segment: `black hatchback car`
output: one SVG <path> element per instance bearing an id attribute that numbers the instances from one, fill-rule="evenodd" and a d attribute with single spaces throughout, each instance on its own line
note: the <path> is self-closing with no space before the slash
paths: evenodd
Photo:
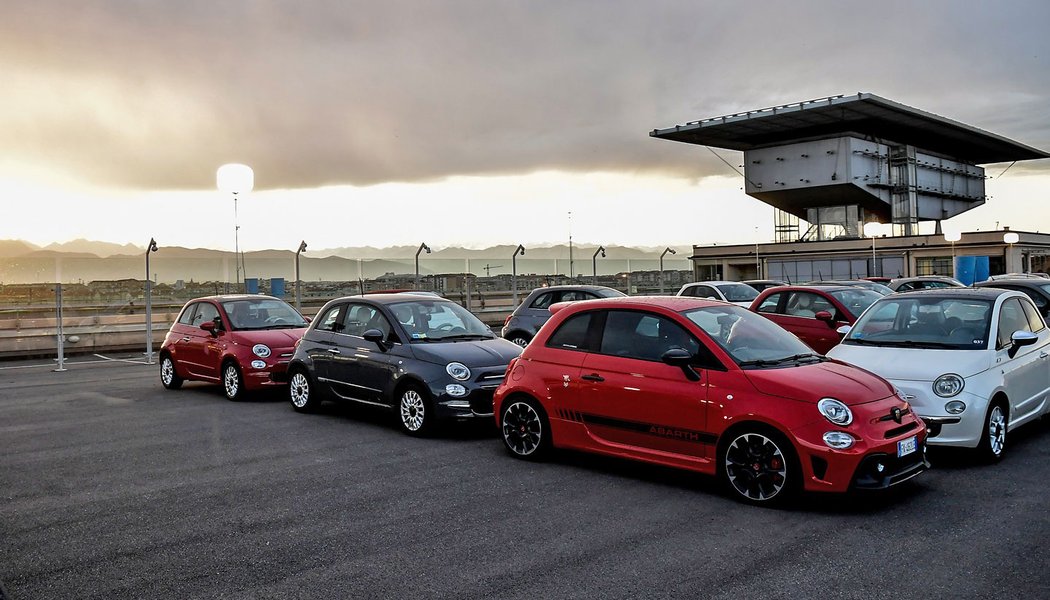
<path id="1" fill-rule="evenodd" d="M 289 364 L 289 396 L 295 411 L 306 412 L 313 410 L 325 399 L 354 402 L 392 409 L 403 432 L 419 435 L 432 430 L 438 421 L 491 418 L 493 414 L 492 394 L 503 378 L 509 361 L 519 355 L 523 349 L 513 343 L 496 337 L 489 327 L 460 305 L 446 299 L 405 294 L 374 294 L 333 299 L 321 309 L 300 342 Z"/>

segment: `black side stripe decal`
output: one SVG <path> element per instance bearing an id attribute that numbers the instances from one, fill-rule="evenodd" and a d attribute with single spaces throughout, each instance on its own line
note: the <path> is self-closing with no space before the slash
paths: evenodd
<path id="1" fill-rule="evenodd" d="M 625 420 L 562 409 L 558 409 L 557 413 L 560 418 L 571 421 L 593 425 L 614 428 L 687 442 L 714 445 L 717 441 L 717 436 L 711 433 L 693 430 L 670 427 L 649 423 Z"/>

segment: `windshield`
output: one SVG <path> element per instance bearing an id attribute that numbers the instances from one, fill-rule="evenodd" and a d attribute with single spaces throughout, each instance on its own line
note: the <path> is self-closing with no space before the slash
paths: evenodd
<path id="1" fill-rule="evenodd" d="M 854 326 L 843 342 L 847 344 L 901 347 L 920 347 L 968 350 L 987 348 L 992 310 L 989 301 L 976 299 L 905 296 L 887 297 L 872 306 Z"/>
<path id="2" fill-rule="evenodd" d="M 854 287 L 849 289 L 831 291 L 830 295 L 846 308 L 852 316 L 854 320 L 876 301 L 884 296 L 876 292 L 859 287 Z"/>
<path id="3" fill-rule="evenodd" d="M 796 337 L 768 319 L 737 306 L 722 305 L 691 309 L 682 313 L 698 326 L 717 344 L 728 353 L 737 364 L 744 368 L 763 368 L 788 365 L 798 361 L 818 361 L 824 359 Z"/>
<path id="4" fill-rule="evenodd" d="M 397 320 L 404 328 L 412 342 L 473 339 L 487 339 L 495 337 L 490 328 L 463 307 L 451 301 L 436 299 L 432 301 L 409 301 L 389 305 L 390 309 Z"/>
<path id="5" fill-rule="evenodd" d="M 752 287 L 748 285 L 740 283 L 732 283 L 730 284 L 721 284 L 716 286 L 722 293 L 728 302 L 750 302 L 757 298 L 758 292 Z"/>
<path id="6" fill-rule="evenodd" d="M 307 328 L 307 322 L 291 305 L 279 299 L 261 297 L 226 301 L 222 305 L 231 323 L 233 330 L 257 330 L 291 328 Z"/>

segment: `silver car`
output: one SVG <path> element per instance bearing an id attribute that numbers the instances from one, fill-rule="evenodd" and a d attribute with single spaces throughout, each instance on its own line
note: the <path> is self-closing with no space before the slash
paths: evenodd
<path id="1" fill-rule="evenodd" d="M 622 292 L 608 287 L 588 285 L 563 285 L 538 288 L 532 291 L 507 319 L 501 331 L 501 336 L 523 347 L 529 343 L 543 324 L 552 316 L 548 307 L 559 302 L 574 301 L 602 298 L 625 296 Z"/>

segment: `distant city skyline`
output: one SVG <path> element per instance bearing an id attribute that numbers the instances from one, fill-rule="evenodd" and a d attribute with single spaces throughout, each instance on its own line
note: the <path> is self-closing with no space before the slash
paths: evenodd
<path id="1" fill-rule="evenodd" d="M 215 188 L 216 168 L 237 161 L 254 168 L 256 189 L 237 202 L 240 250 L 295 249 L 303 239 L 313 248 L 409 245 L 483 247 L 501 244 L 549 245 L 568 242 L 570 230 L 575 243 L 645 246 L 770 242 L 773 238 L 773 210 L 742 192 L 741 153 L 650 139 L 648 131 L 704 118 L 834 95 L 868 92 L 1046 150 L 1050 149 L 1050 44 L 1044 30 L 1050 19 L 1050 3 L 1032 0 L 961 6 L 951 1 L 861 3 L 803 0 L 786 12 L 780 3 L 759 1 L 744 15 L 733 5 L 670 0 L 551 3 L 495 3 L 479 1 L 298 4 L 264 0 L 224 2 L 221 12 L 207 2 L 88 4 L 59 0 L 6 7 L 0 20 L 0 62 L 7 82 L 0 103 L 0 197 L 4 210 L 0 239 L 23 239 L 41 246 L 80 238 L 144 246 L 152 236 L 163 245 L 234 250 L 233 199 Z M 1050 211 L 1041 205 L 1050 185 L 1050 160 L 987 165 L 987 204 L 945 222 L 946 229 L 969 231 L 1001 227 L 1050 232 Z"/>

